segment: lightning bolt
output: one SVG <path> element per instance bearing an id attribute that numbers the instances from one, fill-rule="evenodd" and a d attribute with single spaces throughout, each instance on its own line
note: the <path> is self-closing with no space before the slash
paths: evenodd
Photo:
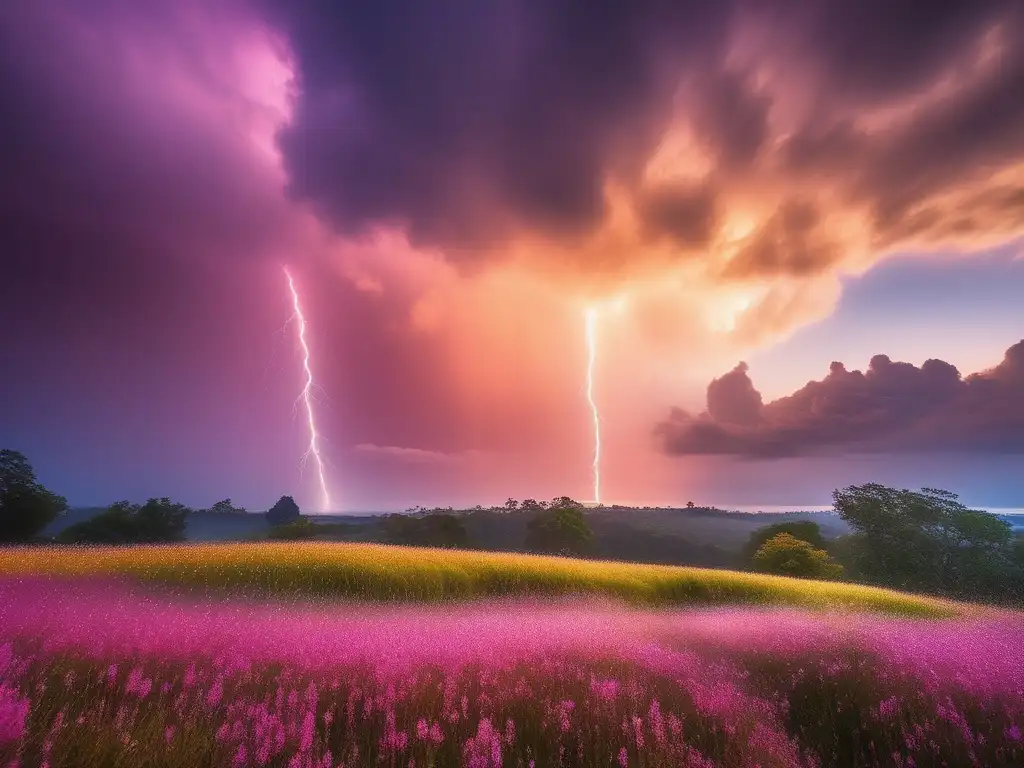
<path id="1" fill-rule="evenodd" d="M 310 437 L 309 445 L 304 459 L 311 454 L 315 459 L 317 466 L 322 499 L 322 511 L 326 512 L 330 510 L 330 498 L 324 474 L 324 466 L 319 447 L 319 434 L 316 427 L 312 404 L 313 375 L 310 365 L 310 353 L 306 338 L 306 323 L 302 311 L 299 296 L 293 279 L 286 266 L 282 268 L 287 279 L 292 298 L 294 313 L 292 317 L 298 321 L 298 338 L 303 354 L 303 368 L 305 375 L 305 383 L 299 397 L 304 401 L 308 422 Z"/>
<path id="2" fill-rule="evenodd" d="M 593 490 L 595 503 L 600 504 L 600 461 L 601 445 L 599 412 L 593 396 L 594 372 L 594 367 L 596 356 L 596 322 L 597 312 L 595 307 L 585 309 L 586 333 L 586 339 L 588 355 L 586 382 L 586 396 L 591 411 L 594 431 L 593 474 Z"/>

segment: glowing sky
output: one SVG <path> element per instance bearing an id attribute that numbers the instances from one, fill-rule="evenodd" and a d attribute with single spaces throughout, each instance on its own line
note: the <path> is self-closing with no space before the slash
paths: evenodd
<path id="1" fill-rule="evenodd" d="M 307 509 L 319 505 L 316 473 L 297 471 L 310 437 L 292 405 L 305 383 L 293 333 L 279 331 L 293 311 L 280 268 L 287 263 L 301 292 L 318 383 L 316 406 L 332 498 L 345 510 L 499 501 L 512 497 L 591 496 L 593 432 L 585 389 L 584 307 L 625 297 L 621 311 L 598 313 L 594 395 L 602 416 L 602 495 L 605 501 L 793 505 L 825 503 L 832 487 L 865 480 L 948 487 L 978 504 L 1024 507 L 1024 338 L 1024 10 L 1014 0 L 931 3 L 879 0 L 580 3 L 546 0 L 341 3 L 322 0 L 36 0 L 0 5 L 0 324 L 0 444 L 26 452 L 46 483 L 78 505 L 165 494 L 201 506 L 224 497 L 257 509 L 290 492 Z"/>

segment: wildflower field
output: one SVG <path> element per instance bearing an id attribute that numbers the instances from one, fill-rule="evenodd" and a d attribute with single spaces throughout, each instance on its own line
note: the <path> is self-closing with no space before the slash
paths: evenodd
<path id="1" fill-rule="evenodd" d="M 1024 616 L 860 587 L 688 569 L 383 547 L 310 544 L 87 549 L 25 548 L 0 551 L 0 766 L 118 766 L 581 766 L 1016 766 L 1024 764 Z"/>

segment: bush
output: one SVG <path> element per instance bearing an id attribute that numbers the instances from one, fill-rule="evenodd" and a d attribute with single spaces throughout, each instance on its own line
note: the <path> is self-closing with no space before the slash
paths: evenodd
<path id="1" fill-rule="evenodd" d="M 396 515 L 388 515 L 383 518 L 382 525 L 385 537 L 389 543 L 413 546 L 421 546 L 445 548 L 467 548 L 469 544 L 469 536 L 464 524 L 455 514 L 435 513 L 422 516 Z"/>
<path id="2" fill-rule="evenodd" d="M 314 538 L 316 535 L 318 526 L 307 518 L 300 518 L 291 522 L 277 525 L 271 528 L 268 537 L 274 540 L 306 540 Z"/>
<path id="3" fill-rule="evenodd" d="M 795 538 L 792 534 L 783 532 L 776 535 L 764 543 L 755 554 L 753 560 L 756 568 L 763 572 L 792 577 L 816 579 L 830 579 L 841 578 L 843 571 L 842 566 L 832 561 L 827 552 L 816 548 L 808 542 Z"/>
<path id="4" fill-rule="evenodd" d="M 826 549 L 826 544 L 819 525 L 815 522 L 807 520 L 778 523 L 762 527 L 751 533 L 748 540 L 741 550 L 741 559 L 744 566 L 752 564 L 754 556 L 765 543 L 780 533 L 789 533 L 795 538 L 807 542 L 817 549 Z"/>

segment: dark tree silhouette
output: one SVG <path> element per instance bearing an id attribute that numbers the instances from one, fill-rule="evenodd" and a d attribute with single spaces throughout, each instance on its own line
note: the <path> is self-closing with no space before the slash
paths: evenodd
<path id="1" fill-rule="evenodd" d="M 96 544 L 130 544 L 171 542 L 184 540 L 190 508 L 165 498 L 152 498 L 142 505 L 133 504 L 127 501 L 116 502 L 104 511 L 90 519 L 71 526 L 60 533 L 57 538 L 63 543 Z"/>
<path id="2" fill-rule="evenodd" d="M 212 513 L 221 514 L 245 514 L 246 510 L 243 508 L 233 506 L 230 498 L 228 498 L 217 502 L 208 510 Z"/>
<path id="3" fill-rule="evenodd" d="M 9 543 L 29 541 L 67 509 L 66 499 L 49 491 L 38 482 L 34 470 L 24 455 L 17 451 L 4 449 L 0 451 L 0 541 Z"/>
<path id="4" fill-rule="evenodd" d="M 528 550 L 540 553 L 568 555 L 583 555 L 588 553 L 594 538 L 581 504 L 566 497 L 561 497 L 555 502 L 566 502 L 541 511 L 528 523 L 525 545 Z"/>
<path id="5" fill-rule="evenodd" d="M 272 525 L 279 525 L 296 521 L 301 515 L 299 507 L 291 496 L 282 496 L 274 506 L 266 513 L 268 522 Z"/>

